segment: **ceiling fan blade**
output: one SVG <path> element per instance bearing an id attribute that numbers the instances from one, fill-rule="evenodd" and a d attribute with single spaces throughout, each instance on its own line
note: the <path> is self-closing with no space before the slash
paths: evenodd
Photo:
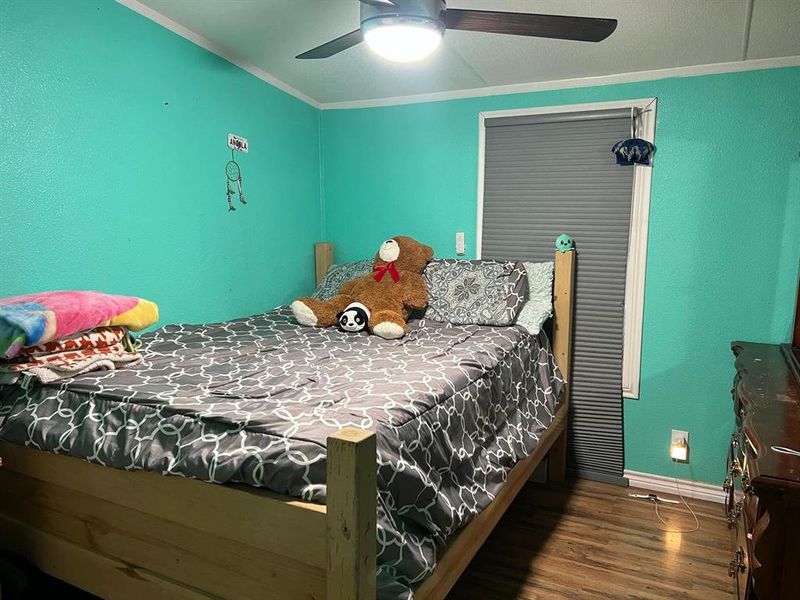
<path id="1" fill-rule="evenodd" d="M 318 59 L 327 58 L 358 44 L 363 41 L 363 36 L 362 31 L 358 29 L 337 38 L 301 54 L 296 56 L 297 59 Z"/>
<path id="2" fill-rule="evenodd" d="M 613 19 L 537 14 L 484 11 L 447 8 L 445 15 L 445 22 L 448 29 L 484 32 L 515 35 L 598 42 L 608 37 L 617 28 L 617 20 Z"/>

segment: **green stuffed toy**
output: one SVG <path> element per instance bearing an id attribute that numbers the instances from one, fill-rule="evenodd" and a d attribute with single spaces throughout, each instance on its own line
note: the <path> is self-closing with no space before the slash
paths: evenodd
<path id="1" fill-rule="evenodd" d="M 568 234 L 564 233 L 564 234 L 559 235 L 555 242 L 555 248 L 560 252 L 566 252 L 574 249 L 574 240 Z"/>

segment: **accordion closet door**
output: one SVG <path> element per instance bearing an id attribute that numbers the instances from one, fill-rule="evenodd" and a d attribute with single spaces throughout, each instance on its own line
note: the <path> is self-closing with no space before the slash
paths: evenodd
<path id="1" fill-rule="evenodd" d="M 631 111 L 619 110 L 493 118 L 486 118 L 481 243 L 481 258 L 522 259 L 528 261 L 551 261 L 556 236 L 566 232 L 576 241 L 577 258 L 571 422 L 568 460 L 571 470 L 579 476 L 623 484 L 624 464 L 622 390 L 625 291 L 634 168 L 617 165 L 611 150 L 613 144 L 631 135 Z"/>

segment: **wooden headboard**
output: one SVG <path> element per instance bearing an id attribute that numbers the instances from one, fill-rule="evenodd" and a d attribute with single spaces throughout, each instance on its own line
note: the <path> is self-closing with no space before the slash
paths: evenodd
<path id="1" fill-rule="evenodd" d="M 316 278 L 316 283 L 318 284 L 333 262 L 333 245 L 329 242 L 317 242 L 315 246 Z"/>

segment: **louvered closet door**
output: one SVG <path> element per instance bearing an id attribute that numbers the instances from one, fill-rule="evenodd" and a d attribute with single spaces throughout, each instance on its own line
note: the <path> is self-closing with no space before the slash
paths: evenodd
<path id="1" fill-rule="evenodd" d="M 523 259 L 533 261 L 552 260 L 555 238 L 565 231 L 575 238 L 578 254 L 577 260 L 569 463 L 577 475 L 612 482 L 623 482 L 624 457 L 622 419 L 622 380 L 623 314 L 633 178 L 633 168 L 617 166 L 610 148 L 617 141 L 630 137 L 630 110 L 486 119 L 484 191 L 481 258 Z"/>

